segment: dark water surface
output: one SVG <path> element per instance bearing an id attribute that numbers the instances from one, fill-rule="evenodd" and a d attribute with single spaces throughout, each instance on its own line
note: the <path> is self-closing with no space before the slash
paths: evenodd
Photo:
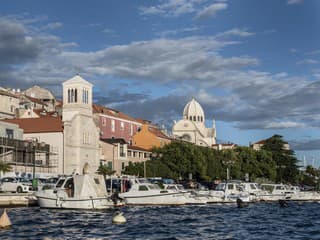
<path id="1" fill-rule="evenodd" d="M 8 209 L 7 212 L 13 225 L 10 229 L 0 230 L 0 239 L 116 239 L 237 239 L 241 240 L 248 239 L 279 239 L 283 240 L 290 239 L 320 239 L 320 203 L 298 203 L 290 202 L 288 208 L 281 208 L 278 203 L 261 203 L 253 204 L 245 208 L 237 208 L 235 204 L 224 205 L 189 206 L 169 207 L 125 207 L 121 209 L 127 220 L 126 224 L 118 225 L 112 224 L 113 211 L 92 211 L 58 210 L 41 209 L 36 207 L 30 208 L 16 208 Z"/>

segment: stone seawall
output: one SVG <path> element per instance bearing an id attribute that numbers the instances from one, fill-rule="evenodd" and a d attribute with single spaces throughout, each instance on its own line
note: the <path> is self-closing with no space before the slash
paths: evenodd
<path id="1" fill-rule="evenodd" d="M 28 206 L 36 206 L 37 204 L 37 200 L 33 193 L 1 193 L 0 196 L 0 207 L 9 207 Z"/>

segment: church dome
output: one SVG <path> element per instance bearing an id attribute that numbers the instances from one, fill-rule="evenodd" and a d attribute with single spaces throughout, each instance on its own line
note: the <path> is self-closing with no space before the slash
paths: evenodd
<path id="1" fill-rule="evenodd" d="M 200 104 L 193 98 L 192 99 L 192 100 L 186 104 L 186 105 L 183 111 L 183 116 L 184 118 L 194 122 L 203 122 L 205 121 L 205 117 L 204 112 Z"/>

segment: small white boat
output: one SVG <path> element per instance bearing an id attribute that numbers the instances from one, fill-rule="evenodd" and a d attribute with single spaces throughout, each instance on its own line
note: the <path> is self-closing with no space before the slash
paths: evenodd
<path id="1" fill-rule="evenodd" d="M 293 192 L 292 193 L 290 199 L 290 200 L 297 201 L 319 201 L 320 199 L 320 193 L 315 191 L 301 191 L 299 187 L 297 186 L 287 186 L 287 190 L 288 189 Z"/>
<path id="2" fill-rule="evenodd" d="M 225 183 L 220 183 L 216 186 L 215 190 L 212 190 L 208 191 L 208 203 L 234 203 L 238 200 L 236 199 L 241 199 L 243 203 L 244 202 L 251 202 L 250 195 L 248 192 L 244 191 L 239 182 L 227 182 Z"/>
<path id="3" fill-rule="evenodd" d="M 257 201 L 261 201 L 261 197 L 260 196 L 268 195 L 268 192 L 264 190 L 261 189 L 258 183 L 252 182 L 243 182 L 240 184 L 244 191 L 248 192 L 250 196 L 250 201 L 255 202 Z"/>
<path id="4" fill-rule="evenodd" d="M 127 192 L 119 193 L 120 198 L 124 199 L 126 204 L 131 205 L 181 205 L 186 204 L 186 199 L 183 192 L 166 189 L 161 189 L 157 184 L 153 184 L 149 182 L 145 179 L 139 179 L 135 178 L 130 180 L 130 187 Z"/>
<path id="5" fill-rule="evenodd" d="M 34 194 L 37 197 L 39 206 L 43 208 L 70 209 L 106 209 L 114 207 L 114 203 L 111 198 L 111 196 L 107 194 L 105 183 L 103 176 L 99 175 L 92 175 L 86 174 L 82 175 L 75 175 L 64 177 L 60 177 L 54 189 L 49 189 L 38 191 Z"/>
<path id="6" fill-rule="evenodd" d="M 169 190 L 170 190 L 182 193 L 186 199 L 185 200 L 187 205 L 202 205 L 206 204 L 208 199 L 207 196 L 203 196 L 199 194 L 194 190 L 186 190 L 182 184 L 164 184 L 164 189 Z"/>
<path id="7" fill-rule="evenodd" d="M 262 201 L 271 201 L 286 200 L 290 200 L 292 196 L 294 193 L 295 192 L 287 188 L 287 186 L 283 184 L 261 184 L 261 188 L 264 192 L 260 194 L 259 195 L 259 199 Z"/>

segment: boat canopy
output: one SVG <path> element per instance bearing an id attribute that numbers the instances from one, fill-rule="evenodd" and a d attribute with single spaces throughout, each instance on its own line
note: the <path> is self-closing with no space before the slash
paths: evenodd
<path id="1" fill-rule="evenodd" d="M 75 175 L 73 176 L 74 182 L 74 197 L 78 198 L 89 197 L 104 197 L 106 194 L 106 188 L 104 179 L 102 175 L 98 175 L 92 174 L 94 175 L 88 174 L 84 174 L 86 175 Z"/>

